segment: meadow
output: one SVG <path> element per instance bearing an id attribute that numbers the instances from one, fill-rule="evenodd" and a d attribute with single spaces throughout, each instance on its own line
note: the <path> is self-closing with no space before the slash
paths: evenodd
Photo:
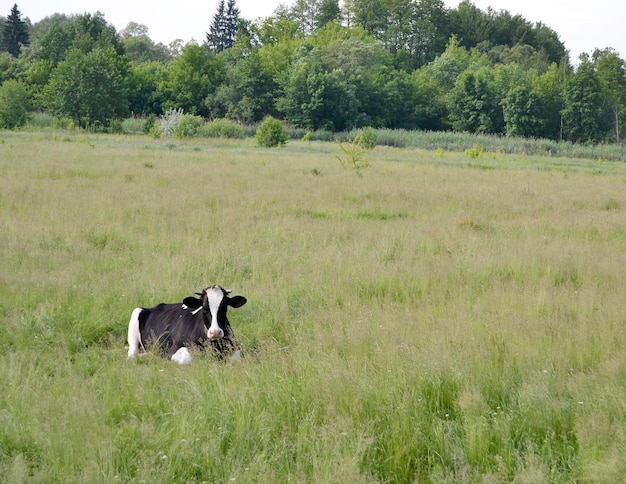
<path id="1" fill-rule="evenodd" d="M 259 482 L 355 483 L 454 482 L 621 482 L 626 472 L 626 167 L 625 163 L 487 152 L 473 159 L 460 152 L 379 146 L 366 154 L 371 166 L 358 172 L 341 166 L 336 143 L 293 141 L 279 149 L 258 148 L 252 140 L 156 139 L 147 136 L 97 135 L 50 130 L 0 133 L 0 481 L 10 483 L 37 482 Z M 125 331 L 132 308 L 177 301 L 215 282 L 249 298 L 247 305 L 228 314 L 245 356 L 235 364 L 225 364 L 197 351 L 193 365 L 180 366 L 152 354 L 127 362 Z"/>

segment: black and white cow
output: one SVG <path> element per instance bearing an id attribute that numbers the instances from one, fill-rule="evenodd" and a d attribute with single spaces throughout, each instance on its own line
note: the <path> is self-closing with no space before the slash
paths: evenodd
<path id="1" fill-rule="evenodd" d="M 181 303 L 173 304 L 162 303 L 152 308 L 137 308 L 132 311 L 128 329 L 128 358 L 133 358 L 155 345 L 174 361 L 181 363 L 191 363 L 190 345 L 211 346 L 221 358 L 236 350 L 232 329 L 227 318 L 227 307 L 239 308 L 248 301 L 242 296 L 228 297 L 231 291 L 215 285 L 195 293 L 199 298 L 187 297 Z"/>

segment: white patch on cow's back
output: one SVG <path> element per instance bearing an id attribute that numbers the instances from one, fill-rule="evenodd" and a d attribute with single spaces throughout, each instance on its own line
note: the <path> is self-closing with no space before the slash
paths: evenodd
<path id="1" fill-rule="evenodd" d="M 177 363 L 182 364 L 192 364 L 192 357 L 190 352 L 188 348 L 183 346 L 172 355 L 171 360 Z"/>
<path id="2" fill-rule="evenodd" d="M 206 292 L 208 303 L 211 315 L 211 321 L 210 326 L 207 331 L 207 336 L 211 339 L 220 339 L 224 335 L 222 330 L 219 326 L 217 318 L 218 316 L 218 311 L 224 298 L 224 291 L 218 286 L 214 286 L 207 289 Z"/>

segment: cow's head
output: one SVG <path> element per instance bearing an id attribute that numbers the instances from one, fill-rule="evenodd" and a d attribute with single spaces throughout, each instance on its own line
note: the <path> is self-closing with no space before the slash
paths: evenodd
<path id="1" fill-rule="evenodd" d="M 196 292 L 200 299 L 189 297 L 182 302 L 191 308 L 202 306 L 204 314 L 206 315 L 205 324 L 207 323 L 207 337 L 211 340 L 218 340 L 224 337 L 224 331 L 228 322 L 226 316 L 228 306 L 238 308 L 244 305 L 247 301 L 246 297 L 240 296 L 228 297 L 231 291 L 225 289 L 218 285 L 214 285 L 205 289 L 201 292 Z"/>

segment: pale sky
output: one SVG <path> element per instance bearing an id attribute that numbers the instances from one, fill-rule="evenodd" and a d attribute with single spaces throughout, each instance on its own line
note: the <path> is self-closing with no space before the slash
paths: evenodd
<path id="1" fill-rule="evenodd" d="M 167 45 L 175 39 L 181 39 L 186 43 L 193 39 L 202 43 L 218 4 L 218 0 L 179 0 L 175 2 L 167 2 L 163 0 L 137 1 L 127 0 L 0 0 L 0 14 L 6 17 L 16 2 L 23 17 L 28 17 L 34 23 L 54 13 L 73 14 L 102 12 L 106 20 L 120 31 L 131 21 L 148 26 L 151 40 Z M 576 63 L 580 52 L 590 53 L 596 48 L 612 47 L 626 60 L 626 37 L 623 26 L 626 18 L 626 1 L 616 0 L 473 0 L 474 5 L 485 11 L 490 6 L 496 10 L 506 9 L 513 14 L 521 14 L 527 21 L 542 22 L 557 32 L 569 51 L 572 62 Z M 283 4 L 291 5 L 294 0 L 237 0 L 236 4 L 240 11 L 240 16 L 249 20 L 271 16 L 278 5 Z M 446 7 L 456 7 L 460 0 L 444 0 Z"/>

